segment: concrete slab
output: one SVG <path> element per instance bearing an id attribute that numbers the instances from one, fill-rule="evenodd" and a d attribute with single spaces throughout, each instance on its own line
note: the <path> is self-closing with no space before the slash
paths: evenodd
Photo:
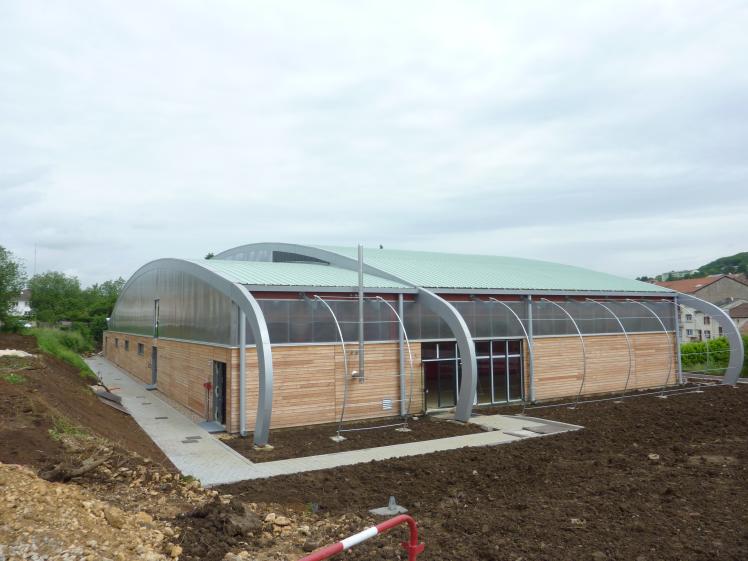
<path id="1" fill-rule="evenodd" d="M 183 474 L 192 476 L 200 480 L 204 486 L 210 486 L 233 480 L 243 480 L 263 476 L 254 464 L 218 440 L 191 420 L 163 401 L 154 393 L 148 394 L 148 401 L 144 403 L 143 384 L 132 378 L 125 372 L 102 357 L 92 357 L 86 360 L 94 372 L 100 375 L 106 385 L 111 386 L 116 376 L 118 389 L 112 392 L 121 397 L 123 405 L 154 442 Z"/>

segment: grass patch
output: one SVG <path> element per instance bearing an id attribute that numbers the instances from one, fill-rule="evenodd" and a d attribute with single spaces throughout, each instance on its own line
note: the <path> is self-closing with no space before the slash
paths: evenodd
<path id="1" fill-rule="evenodd" d="M 73 331 L 65 331 L 54 329 L 37 328 L 30 330 L 30 334 L 35 336 L 38 345 L 41 350 L 58 358 L 77 368 L 82 376 L 95 381 L 96 376 L 90 368 L 81 357 L 79 353 L 88 352 L 93 350 L 90 344 L 80 333 Z"/>
<path id="2" fill-rule="evenodd" d="M 83 429 L 73 424 L 67 419 L 63 417 L 58 417 L 54 419 L 53 427 L 49 429 L 49 433 L 52 439 L 58 441 L 65 435 L 75 437 L 84 436 L 88 433 Z"/>
<path id="3" fill-rule="evenodd" d="M 20 374 L 14 373 L 10 373 L 2 376 L 3 380 L 11 384 L 21 384 L 26 382 L 27 378 Z"/>

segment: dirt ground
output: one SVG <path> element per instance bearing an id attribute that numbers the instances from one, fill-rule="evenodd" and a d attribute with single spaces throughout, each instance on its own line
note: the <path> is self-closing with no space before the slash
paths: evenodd
<path id="1" fill-rule="evenodd" d="M 274 450 L 254 450 L 252 435 L 245 437 L 232 437 L 224 439 L 225 443 L 254 462 L 260 462 L 338 452 L 442 438 L 482 432 L 479 427 L 426 417 L 420 417 L 416 420 L 410 420 L 408 424 L 409 432 L 401 432 L 392 427 L 370 430 L 343 432 L 346 440 L 340 443 L 332 441 L 330 437 L 336 434 L 338 424 L 317 425 L 299 428 L 277 429 L 271 431 L 270 440 Z M 374 421 L 355 423 L 345 423 L 344 428 L 361 428 L 396 423 L 397 419 L 379 419 Z"/>
<path id="2" fill-rule="evenodd" d="M 369 508 L 383 505 L 390 494 L 410 510 L 419 523 L 427 548 L 421 560 L 619 560 L 623 561 L 748 560 L 748 423 L 744 422 L 748 404 L 748 387 L 707 389 L 704 393 L 678 394 L 664 400 L 648 397 L 586 405 L 573 410 L 563 408 L 532 411 L 533 415 L 583 425 L 585 430 L 490 448 L 457 450 L 426 457 L 408 458 L 230 485 L 221 490 L 244 500 L 273 501 L 301 509 L 316 502 L 324 516 L 364 515 Z M 345 558 L 375 560 L 403 558 L 397 544 L 404 532 L 396 532 L 353 549 Z M 204 560 L 222 559 L 220 537 L 213 535 L 216 554 L 205 554 Z M 201 539 L 197 529 L 190 539 Z"/>
<path id="3" fill-rule="evenodd" d="M 584 430 L 488 448 L 474 448 L 235 484 L 212 490 L 202 489 L 198 482 L 178 476 L 154 445 L 129 417 L 97 401 L 75 370 L 47 356 L 30 359 L 5 358 L 0 365 L 0 477 L 0 558 L 84 561 L 90 559 L 213 561 L 291 561 L 375 523 L 367 509 L 384 505 L 391 494 L 416 517 L 426 549 L 420 560 L 596 561 L 747 560 L 748 556 L 748 386 L 709 388 L 702 393 L 677 394 L 664 400 L 648 397 L 584 405 L 577 408 L 533 409 L 529 414 L 586 426 Z M 380 561 L 405 558 L 399 543 L 406 535 L 401 529 L 358 546 L 345 555 L 345 559 Z M 36 351 L 33 339 L 0 337 L 0 347 Z M 80 476 L 70 471 L 98 458 L 103 462 Z M 70 475 L 60 482 L 52 465 Z M 278 432 L 279 454 L 286 448 Z M 294 439 L 305 448 L 303 436 Z"/>
<path id="4" fill-rule="evenodd" d="M 90 381 L 81 377 L 75 368 L 51 356 L 39 353 L 34 337 L 0 333 L 0 348 L 21 350 L 34 354 L 34 358 L 0 357 L 0 429 L 0 462 L 46 467 L 58 461 L 63 453 L 63 447 L 60 441 L 49 437 L 49 431 L 73 432 L 82 426 L 87 433 L 101 436 L 166 468 L 173 468 L 170 462 L 131 417 L 102 403 L 89 388 Z M 5 376 L 11 373 L 21 377 L 11 384 Z"/>

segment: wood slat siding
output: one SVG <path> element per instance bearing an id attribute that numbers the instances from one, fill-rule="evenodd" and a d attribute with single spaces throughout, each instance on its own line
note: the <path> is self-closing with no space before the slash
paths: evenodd
<path id="1" fill-rule="evenodd" d="M 559 398 L 576 396 L 582 383 L 583 363 L 581 342 L 577 337 L 539 338 L 534 340 L 534 346 L 536 399 L 540 401 Z M 587 373 L 582 395 L 589 395 L 618 392 L 624 389 L 629 368 L 629 355 L 625 337 L 621 335 L 585 336 L 587 359 Z M 667 383 L 674 384 L 677 380 L 677 358 L 674 338 L 671 333 L 672 345 L 665 333 L 630 334 L 635 367 L 632 371 L 628 385 L 628 389 L 641 389 L 663 386 L 668 371 L 669 361 L 668 355 L 672 352 L 673 364 Z"/>
<path id="2" fill-rule="evenodd" d="M 158 346 L 158 388 L 166 394 L 203 417 L 206 413 L 206 392 L 202 384 L 212 381 L 213 361 L 227 362 L 227 428 L 229 432 L 239 432 L 239 350 L 204 344 L 175 341 L 107 332 L 104 353 L 108 359 L 146 383 L 150 382 L 151 346 Z M 276 428 L 335 422 L 340 418 L 344 392 L 344 362 L 341 345 L 273 346 L 274 390 L 271 428 Z M 400 404 L 398 343 L 367 344 L 365 358 L 365 383 L 349 378 L 345 419 L 350 420 L 399 415 Z M 576 396 L 582 380 L 582 355 L 580 339 L 572 337 L 538 338 L 534 340 L 536 397 L 537 401 Z M 587 374 L 583 395 L 618 392 L 624 389 L 629 364 L 626 340 L 624 335 L 586 336 Z M 631 389 L 661 387 L 668 369 L 668 354 L 672 353 L 674 363 L 667 383 L 676 383 L 677 356 L 673 338 L 672 347 L 665 333 L 630 334 L 636 367 L 627 386 Z M 246 351 L 246 409 L 247 431 L 254 429 L 258 392 L 258 368 L 256 350 L 250 347 Z M 418 414 L 424 410 L 420 344 L 413 343 L 414 370 L 411 413 Z M 357 346 L 348 349 L 349 372 L 358 369 Z M 406 393 L 410 393 L 409 363 L 406 358 Z M 383 410 L 383 399 L 392 399 L 392 410 Z M 525 352 L 525 392 L 526 396 L 529 371 Z M 145 344 L 145 355 L 137 355 L 137 343 Z M 124 351 L 124 340 L 130 340 L 130 351 Z M 120 338 L 119 348 L 114 347 L 114 337 Z"/>
<path id="3" fill-rule="evenodd" d="M 340 345 L 273 346 L 274 395 L 271 428 L 276 428 L 335 422 L 339 420 L 343 401 L 344 383 L 344 362 Z M 368 344 L 365 355 L 366 380 L 362 385 L 356 380 L 350 380 L 345 418 L 350 420 L 399 415 L 399 366 L 398 343 Z M 258 395 L 258 369 L 255 349 L 251 348 L 246 353 L 247 383 L 247 401 L 246 414 L 248 431 L 253 431 Z M 423 407 L 420 365 L 420 347 L 413 344 L 414 360 L 414 379 L 411 412 L 420 413 Z M 229 402 L 238 404 L 238 349 L 232 361 Z M 239 430 L 239 407 L 231 407 L 229 426 L 231 433 Z M 358 369 L 358 350 L 349 353 L 349 372 Z M 385 399 L 393 399 L 392 410 L 384 410 L 381 403 Z M 410 375 L 408 371 L 406 389 L 410 391 Z"/>
<path id="4" fill-rule="evenodd" d="M 106 338 L 103 351 L 106 358 L 145 383 L 150 383 L 151 379 L 151 351 L 153 343 L 153 337 L 137 336 L 108 331 L 104 334 Z M 141 342 L 144 346 L 144 355 L 137 355 L 137 344 Z M 124 346 L 124 340 L 129 340 L 130 347 L 129 351 L 125 351 Z M 119 348 L 115 348 L 115 338 L 119 339 Z"/>
<path id="5" fill-rule="evenodd" d="M 157 386 L 160 391 L 201 416 L 205 416 L 207 412 L 205 382 L 212 382 L 213 374 L 213 361 L 227 362 L 227 379 L 230 379 L 230 365 L 232 358 L 232 349 L 205 344 L 193 343 L 107 332 L 107 339 L 104 350 L 104 356 L 145 383 L 151 383 L 151 348 L 155 345 L 158 349 L 158 363 Z M 144 343 L 145 351 L 142 356 L 137 354 L 137 343 Z M 123 340 L 130 339 L 130 350 L 125 352 Z M 119 348 L 114 347 L 114 337 L 119 338 Z M 227 401 L 227 414 L 230 405 Z"/>

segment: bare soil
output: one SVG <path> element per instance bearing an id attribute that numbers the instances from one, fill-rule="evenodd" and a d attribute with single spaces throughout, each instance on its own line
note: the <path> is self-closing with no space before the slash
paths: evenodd
<path id="1" fill-rule="evenodd" d="M 87 433 L 106 438 L 113 443 L 153 461 L 165 468 L 174 469 L 168 459 L 130 416 L 102 403 L 89 387 L 90 382 L 79 375 L 77 369 L 58 359 L 40 352 L 33 337 L 10 334 L 0 334 L 0 348 L 22 350 L 34 354 L 34 358 L 0 357 L 0 443 L 0 462 L 46 467 L 61 460 L 64 449 L 59 439 L 50 438 L 50 432 L 62 418 L 62 425 L 72 430 L 80 428 Z M 21 377 L 21 382 L 11 383 L 3 376 L 11 373 Z"/>
<path id="2" fill-rule="evenodd" d="M 270 440 L 273 450 L 254 450 L 252 434 L 245 437 L 236 437 L 224 439 L 225 443 L 254 462 L 261 462 L 331 453 L 435 439 L 470 434 L 482 431 L 479 427 L 428 417 L 421 417 L 408 422 L 409 432 L 398 431 L 393 427 L 351 431 L 342 433 L 347 440 L 336 442 L 329 438 L 336 434 L 338 424 L 329 424 L 295 428 L 271 430 Z M 362 429 L 396 423 L 398 421 L 391 418 L 355 423 L 345 423 L 344 428 Z"/>
<path id="3" fill-rule="evenodd" d="M 316 502 L 324 516 L 365 515 L 369 508 L 383 505 L 391 494 L 417 518 L 427 547 L 421 558 L 425 560 L 672 560 L 748 560 L 748 423 L 744 422 L 748 403 L 748 388 L 709 388 L 703 393 L 678 394 L 663 400 L 652 397 L 630 399 L 621 404 L 610 402 L 587 404 L 574 410 L 563 408 L 532 411 L 534 415 L 585 426 L 585 430 L 489 448 L 461 450 L 230 485 L 222 489 L 242 500 L 271 501 L 300 508 Z M 398 531 L 352 549 L 347 559 L 380 560 L 403 558 L 398 544 L 405 532 Z M 222 559 L 221 534 L 201 534 L 196 528 L 189 539 L 203 543 L 204 560 Z"/>

